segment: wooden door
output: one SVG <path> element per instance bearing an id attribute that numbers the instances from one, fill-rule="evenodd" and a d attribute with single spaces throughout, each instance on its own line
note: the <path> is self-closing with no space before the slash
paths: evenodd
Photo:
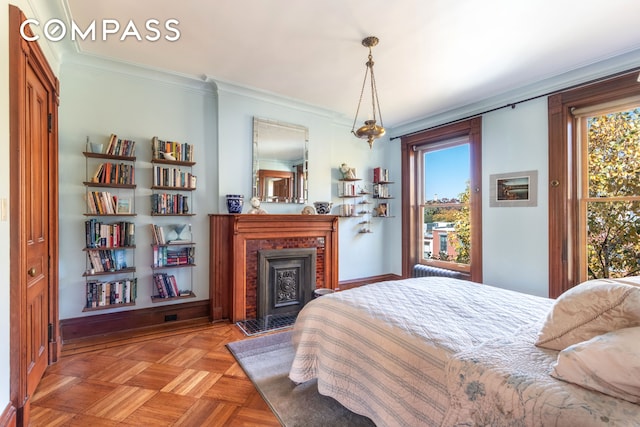
<path id="1" fill-rule="evenodd" d="M 37 42 L 28 42 L 20 36 L 20 27 L 26 18 L 17 7 L 9 5 L 9 50 L 10 160 L 10 396 L 17 426 L 29 426 L 29 410 L 30 400 L 48 364 L 56 361 L 59 354 L 60 335 L 58 329 L 58 164 L 57 112 L 59 84 Z M 30 28 L 25 26 L 26 33 L 32 35 Z"/>
<path id="2" fill-rule="evenodd" d="M 24 148 L 24 204 L 25 210 L 21 213 L 25 221 L 24 240 L 26 247 L 27 273 L 25 277 L 26 317 L 27 392 L 31 397 L 48 363 L 48 294 L 49 276 L 48 272 L 49 244 L 48 222 L 49 214 L 48 173 L 49 101 L 50 94 L 31 66 L 27 65 L 26 76 L 25 118 L 26 122 Z"/>

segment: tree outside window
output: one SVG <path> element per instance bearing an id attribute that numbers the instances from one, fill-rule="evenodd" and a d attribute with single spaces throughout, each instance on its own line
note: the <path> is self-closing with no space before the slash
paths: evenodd
<path id="1" fill-rule="evenodd" d="M 589 279 L 622 277 L 640 274 L 640 107 L 627 110 L 583 118 L 587 137 L 582 150 L 585 155 L 581 207 L 583 226 L 587 229 L 584 239 L 586 256 L 582 266 Z"/>

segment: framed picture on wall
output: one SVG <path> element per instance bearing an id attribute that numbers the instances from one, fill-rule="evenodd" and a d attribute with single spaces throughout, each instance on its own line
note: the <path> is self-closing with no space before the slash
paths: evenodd
<path id="1" fill-rule="evenodd" d="M 537 206 L 537 169 L 528 171 L 496 174 L 490 175 L 490 207 L 532 207 Z"/>

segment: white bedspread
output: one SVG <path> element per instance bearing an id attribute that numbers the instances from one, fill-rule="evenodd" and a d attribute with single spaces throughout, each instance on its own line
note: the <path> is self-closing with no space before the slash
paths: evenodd
<path id="1" fill-rule="evenodd" d="M 377 426 L 438 426 L 443 423 L 450 403 L 445 369 L 448 359 L 457 352 L 472 348 L 485 341 L 511 334 L 534 320 L 544 318 L 553 300 L 449 278 L 426 277 L 373 284 L 321 297 L 308 303 L 298 316 L 293 333 L 296 354 L 289 376 L 297 384 L 317 377 L 319 393 L 335 398 L 353 412 L 370 417 Z"/>

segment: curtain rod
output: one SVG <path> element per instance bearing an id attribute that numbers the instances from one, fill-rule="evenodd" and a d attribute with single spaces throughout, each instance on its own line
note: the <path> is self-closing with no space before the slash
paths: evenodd
<path id="1" fill-rule="evenodd" d="M 436 125 L 391 138 L 390 141 L 396 139 L 414 135 L 423 132 L 467 120 L 509 107 L 513 109 L 519 104 L 555 94 L 561 92 L 574 89 L 596 83 L 612 79 L 626 74 L 640 71 L 640 67 L 636 67 L 631 69 L 594 79 L 567 87 L 549 92 L 511 103 L 510 103 L 458 119 Z M 640 74 L 637 79 L 640 83 Z"/>

